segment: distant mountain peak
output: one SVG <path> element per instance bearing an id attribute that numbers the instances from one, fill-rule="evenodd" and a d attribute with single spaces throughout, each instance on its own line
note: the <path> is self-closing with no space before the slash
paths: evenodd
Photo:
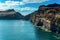
<path id="1" fill-rule="evenodd" d="M 14 9 L 5 10 L 8 12 L 13 11 L 16 11 Z"/>

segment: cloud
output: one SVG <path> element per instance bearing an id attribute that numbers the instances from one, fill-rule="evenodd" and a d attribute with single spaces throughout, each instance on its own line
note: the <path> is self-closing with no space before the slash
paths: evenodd
<path id="1" fill-rule="evenodd" d="M 20 2 L 15 1 L 17 2 L 13 1 L 5 1 L 4 3 L 0 2 L 0 10 L 5 10 L 14 8 L 15 6 L 19 6 L 20 4 Z"/>
<path id="2" fill-rule="evenodd" d="M 25 8 L 20 8 L 20 11 L 29 10 L 27 11 L 32 10 L 30 11 L 34 10 L 37 10 L 37 8 L 29 7 L 23 7 Z"/>
<path id="3" fill-rule="evenodd" d="M 20 3 L 20 5 L 24 5 L 30 3 L 44 3 L 42 2 L 51 1 L 49 0 L 22 0 Z"/>
<path id="4" fill-rule="evenodd" d="M 30 3 L 42 3 L 47 1 L 51 1 L 49 0 L 22 0 L 21 2 L 20 0 L 20 5 L 24 5 Z"/>
<path id="5" fill-rule="evenodd" d="M 39 8 L 29 7 L 24 7 L 22 8 L 15 8 L 16 11 L 18 11 L 23 15 L 27 15 L 37 10 Z"/>
<path id="6" fill-rule="evenodd" d="M 21 2 L 28 3 L 40 3 L 45 2 L 50 0 L 24 0 Z"/>
<path id="7" fill-rule="evenodd" d="M 23 5 L 30 3 L 41 3 L 49 0 L 28 0 L 16 1 L 6 0 L 8 1 L 2 2 L 4 3 L 0 2 L 0 10 L 3 10 L 12 9 L 16 6 Z M 29 9 L 33 10 L 33 7 L 32 9 L 30 8 L 21 8 L 21 12 L 23 10 L 29 10 Z"/>
<path id="8" fill-rule="evenodd" d="M 16 9 L 14 10 L 18 11 L 22 13 L 22 15 L 26 15 L 36 10 L 37 10 L 37 8 L 31 7 L 27 7 L 27 6 L 22 8 L 19 6 L 22 6 L 29 3 L 42 3 L 50 0 L 28 0 L 16 1 L 7 0 L 4 2 L 0 2 L 0 11 L 4 10 L 2 11 L 10 9 Z"/>

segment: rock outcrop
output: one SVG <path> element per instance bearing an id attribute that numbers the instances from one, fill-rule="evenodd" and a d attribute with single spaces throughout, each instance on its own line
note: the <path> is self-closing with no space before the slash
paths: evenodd
<path id="1" fill-rule="evenodd" d="M 35 26 L 49 32 L 51 31 L 55 31 L 59 30 L 59 32 L 60 32 L 59 28 L 60 30 L 60 4 L 55 4 L 57 3 L 53 4 L 50 4 L 46 6 L 44 5 L 40 6 L 38 10 L 34 12 L 33 16 L 32 14 L 30 20 L 32 21 Z M 40 26 L 36 25 L 40 22 L 42 22 L 39 24 L 43 23 L 44 24 Z M 42 27 L 41 28 L 41 26 L 42 26 Z"/>

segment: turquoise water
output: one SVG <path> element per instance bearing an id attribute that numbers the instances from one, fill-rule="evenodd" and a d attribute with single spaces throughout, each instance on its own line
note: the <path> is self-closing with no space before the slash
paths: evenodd
<path id="1" fill-rule="evenodd" d="M 40 29 L 34 27 L 34 26 L 31 22 L 23 20 L 0 20 L 0 40 L 54 40 L 56 39 L 52 37 L 53 34 L 45 32 Z"/>

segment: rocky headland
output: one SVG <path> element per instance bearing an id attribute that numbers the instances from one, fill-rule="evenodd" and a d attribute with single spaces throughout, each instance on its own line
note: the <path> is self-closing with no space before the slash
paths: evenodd
<path id="1" fill-rule="evenodd" d="M 45 5 L 41 5 L 37 11 L 33 12 L 33 15 L 31 15 L 30 21 L 37 27 L 49 32 L 52 32 L 50 31 L 55 32 L 60 32 L 60 4 L 58 4 L 54 3 L 54 4 Z"/>

